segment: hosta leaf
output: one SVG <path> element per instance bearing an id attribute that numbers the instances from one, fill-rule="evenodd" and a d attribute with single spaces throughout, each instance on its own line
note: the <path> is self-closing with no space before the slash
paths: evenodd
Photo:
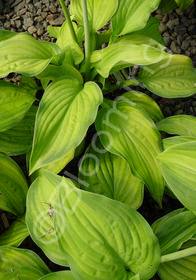
<path id="1" fill-rule="evenodd" d="M 160 21 L 159 19 L 155 17 L 150 17 L 145 27 L 142 29 L 132 33 L 133 34 L 141 34 L 149 37 L 156 41 L 162 45 L 165 46 L 165 42 L 163 38 L 159 32 L 159 25 Z"/>
<path id="2" fill-rule="evenodd" d="M 194 68 L 191 60 L 189 57 L 180 55 L 171 55 L 159 62 L 143 68 L 139 77 L 139 81 L 143 83 L 149 90 L 158 95 L 163 97 L 170 98 L 186 97 L 196 93 L 196 72 Z"/>
<path id="3" fill-rule="evenodd" d="M 65 266 L 67 263 L 66 257 L 64 253 L 62 253 L 59 247 L 56 234 L 54 230 L 53 209 L 56 196 L 56 188 L 61 182 L 61 177 L 53 174 L 47 171 L 43 170 L 40 176 L 34 181 L 29 190 L 27 197 L 27 204 L 26 221 L 29 232 L 33 240 L 44 252 L 48 258 L 54 262 Z"/>
<path id="4" fill-rule="evenodd" d="M 35 121 L 35 116 L 37 111 L 37 107 L 33 105 L 26 114 L 22 120 L 18 122 L 15 126 L 5 131 L 1 132 L 0 133 L 0 152 L 6 153 L 8 155 L 12 156 L 24 154 L 28 151 L 31 146 L 33 138 L 34 125 Z"/>
<path id="5" fill-rule="evenodd" d="M 184 10 L 190 6 L 194 1 L 195 0 L 175 0 L 175 1 L 182 11 L 183 10 Z"/>
<path id="6" fill-rule="evenodd" d="M 196 231 L 196 215 L 194 215 L 191 211 L 184 209 L 180 209 L 173 211 L 159 219 L 151 226 L 159 240 L 161 250 L 162 254 L 163 255 L 175 252 L 179 250 L 183 244 L 185 242 L 192 238 Z"/>
<path id="7" fill-rule="evenodd" d="M 95 120 L 97 113 L 98 107 L 102 102 L 102 93 L 99 87 L 93 82 L 87 82 L 84 86 L 75 79 L 71 79 L 59 79 L 50 84 L 46 90 L 40 104 L 36 118 L 33 146 L 30 161 L 30 173 L 32 173 L 36 170 L 42 167 L 57 161 L 63 158 L 82 142 L 88 128 Z"/>
<path id="8" fill-rule="evenodd" d="M 20 249 L 12 247 L 5 246 L 1 246 L 0 249 L 0 275 L 4 273 L 8 273 L 9 272 L 11 276 L 14 271 L 21 268 L 21 271 L 24 266 L 27 270 L 27 266 L 30 269 L 34 269 L 41 272 L 42 274 L 43 275 L 51 272 L 48 268 L 40 258 L 32 251 L 24 249 Z"/>
<path id="9" fill-rule="evenodd" d="M 6 40 L 16 35 L 17 33 L 7 30 L 0 30 L 0 41 Z"/>
<path id="10" fill-rule="evenodd" d="M 196 137 L 196 117 L 188 115 L 175 115 L 177 116 L 172 116 L 164 119 L 157 123 L 157 126 L 160 131 L 162 131 L 166 132 L 170 134 L 174 134 L 182 136 L 192 136 Z"/>
<path id="11" fill-rule="evenodd" d="M 84 54 L 82 50 L 75 40 L 73 40 L 71 32 L 67 21 L 65 21 L 63 25 L 61 27 L 57 36 L 57 44 L 61 50 L 62 49 L 65 53 L 65 59 L 66 63 L 74 64 L 77 65 L 81 63 L 84 57 Z M 73 26 L 76 31 L 77 27 L 76 23 L 72 22 Z"/>
<path id="12" fill-rule="evenodd" d="M 74 278 L 72 273 L 70 272 L 72 271 L 58 271 L 60 272 L 56 272 L 48 274 L 41 278 L 40 280 L 58 280 L 56 279 L 63 280 L 72 280 L 76 279 Z"/>
<path id="13" fill-rule="evenodd" d="M 34 96 L 36 96 L 37 91 L 41 88 L 37 85 L 37 84 L 34 78 L 30 77 L 22 76 L 20 80 L 20 87 L 21 87 L 27 90 Z"/>
<path id="14" fill-rule="evenodd" d="M 132 208 L 135 209 L 139 208 L 143 200 L 143 183 L 133 175 L 130 169 L 128 162 L 124 159 L 118 156 L 112 154 L 104 150 L 100 145 L 96 146 L 94 142 L 94 145 L 89 147 L 86 152 L 81 163 L 79 171 L 79 179 L 82 180 L 80 183 L 85 182 L 85 185 L 83 187 L 85 190 L 101 194 L 106 196 L 110 198 L 118 200 L 127 204 Z"/>
<path id="15" fill-rule="evenodd" d="M 165 150 L 170 147 L 175 145 L 185 143 L 185 142 L 196 141 L 196 137 L 186 136 L 176 136 L 172 137 L 169 137 L 162 140 L 163 144 L 163 146 L 164 150 Z"/>
<path id="16" fill-rule="evenodd" d="M 8 82 L 6 82 L 2 80 L 0 80 L 0 131 L 4 131 L 7 130 L 12 127 L 23 118 L 25 114 L 31 106 L 35 99 L 33 96 L 28 93 L 28 91 Z"/>
<path id="17" fill-rule="evenodd" d="M 109 76 L 111 69 L 117 65 L 121 64 L 122 68 L 119 67 L 118 71 L 123 68 L 125 64 L 134 64 L 147 65 L 158 62 L 166 56 L 167 58 L 168 54 L 164 52 L 160 49 L 147 45 L 143 44 L 133 44 L 128 41 L 121 41 L 116 43 L 112 44 L 105 48 L 100 50 L 94 51 L 91 56 L 91 67 L 96 69 L 97 72 L 105 78 Z"/>
<path id="18" fill-rule="evenodd" d="M 11 246 L 18 247 L 29 234 L 25 223 L 24 217 L 20 217 L 22 218 L 19 218 L 15 221 L 12 223 L 13 224 L 9 227 L 10 228 L 0 235 L 0 246 L 6 245 L 7 246 Z"/>
<path id="19" fill-rule="evenodd" d="M 20 216 L 24 213 L 25 209 L 26 195 L 28 188 L 27 182 L 25 177 L 20 168 L 12 159 L 5 155 L 0 153 L 0 167 L 1 165 L 0 174 L 0 208 L 4 210 Z"/>
<path id="20" fill-rule="evenodd" d="M 125 93 L 123 96 L 134 103 L 135 103 L 139 106 L 146 111 L 153 121 L 156 122 L 161 121 L 164 117 L 162 113 L 160 108 L 156 102 L 149 96 L 148 95 L 138 91 L 132 91 Z"/>
<path id="21" fill-rule="evenodd" d="M 156 158 L 162 149 L 160 135 L 154 123 L 145 111 L 140 108 L 139 106 L 122 96 L 110 109 L 110 107 L 102 109 L 99 113 L 96 122 L 96 127 L 102 143 L 107 150 L 126 159 L 128 162 L 134 175 L 142 180 L 146 184 L 154 199 L 161 204 L 162 197 L 164 189 L 164 182 L 158 162 Z"/>
<path id="22" fill-rule="evenodd" d="M 103 1 L 99 0 L 87 0 L 88 17 L 90 28 L 94 31 L 96 31 L 104 26 L 110 19 L 114 14 L 115 13 L 118 6 L 118 0 Z M 79 0 L 72 0 L 71 3 L 71 12 L 75 19 L 81 24 L 83 24 L 83 15 L 81 1 Z"/>
<path id="23" fill-rule="evenodd" d="M 176 4 L 175 0 L 162 0 L 160 4 L 159 8 L 163 14 L 165 14 L 176 8 L 177 8 L 177 4 Z"/>
<path id="24" fill-rule="evenodd" d="M 83 83 L 83 79 L 79 71 L 71 65 L 67 64 L 64 64 L 59 66 L 53 65 L 48 65 L 46 69 L 36 77 L 41 80 L 43 86 L 45 90 L 48 84 L 51 80 L 59 79 L 61 77 L 67 78 L 71 78 L 75 77 L 77 79 L 82 83 Z"/>
<path id="25" fill-rule="evenodd" d="M 25 267 L 17 268 L 14 271 L 6 273 L 0 273 L 0 280 L 34 280 L 39 280 L 44 274 L 44 273 L 32 267 L 26 266 L 28 267 L 23 266 Z"/>
<path id="26" fill-rule="evenodd" d="M 157 9 L 160 2 L 160 0 L 131 0 L 133 1 L 127 0 L 120 0 L 119 3 L 118 9 L 114 16 L 112 18 L 112 22 L 113 34 L 116 35 L 122 35 L 139 30 L 140 29 L 144 28 L 149 18 L 151 13 Z"/>
<path id="27" fill-rule="evenodd" d="M 29 76 L 34 76 L 38 74 L 44 70 L 46 66 L 50 63 L 55 56 L 60 54 L 60 50 L 55 44 L 47 42 L 37 41 L 33 37 L 26 33 L 22 33 L 14 36 L 6 40 L 0 42 L 0 58 L 1 62 L 0 77 L 6 77 L 9 73 L 14 72 L 20 73 Z"/>
<path id="28" fill-rule="evenodd" d="M 193 211 L 196 211 L 196 206 L 195 202 L 196 198 L 196 141 L 194 141 L 176 145 L 169 148 L 163 152 L 158 156 L 162 169 L 163 175 L 167 183 L 175 195 L 185 207 Z"/>
<path id="29" fill-rule="evenodd" d="M 149 225 L 139 213 L 125 204 L 94 193 L 83 191 L 75 187 L 72 181 L 64 178 L 61 184 L 58 188 L 58 193 L 56 201 L 56 208 L 54 212 L 55 228 L 59 238 L 58 238 L 61 249 L 67 256 L 74 278 L 82 280 L 105 279 L 126 280 L 138 274 L 142 280 L 150 279 L 155 273 L 160 261 L 160 251 L 158 242 Z"/>

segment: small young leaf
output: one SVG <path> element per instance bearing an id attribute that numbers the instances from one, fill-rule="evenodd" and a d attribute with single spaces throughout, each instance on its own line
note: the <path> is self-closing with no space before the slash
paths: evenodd
<path id="1" fill-rule="evenodd" d="M 159 62 L 148 66 L 143 68 L 140 75 L 138 79 L 141 82 L 151 91 L 155 94 L 163 97 L 170 98 L 186 97 L 196 93 L 196 72 L 194 68 L 191 60 L 189 57 L 181 55 L 170 55 Z"/>
<path id="2" fill-rule="evenodd" d="M 132 91 L 125 93 L 123 96 L 134 103 L 135 103 L 147 112 L 150 118 L 155 122 L 161 121 L 164 117 L 162 113 L 160 108 L 156 102 L 149 96 L 148 95 L 138 91 Z"/>
<path id="3" fill-rule="evenodd" d="M 185 143 L 176 145 L 169 148 L 163 152 L 158 156 L 162 169 L 163 175 L 168 185 L 172 191 L 175 195 L 185 207 L 193 211 L 196 211 L 196 206 L 195 202 L 196 198 L 196 141 L 195 141 Z"/>
<path id="4" fill-rule="evenodd" d="M 196 137 L 186 136 L 176 136 L 172 137 L 169 137 L 162 140 L 163 144 L 163 146 L 164 150 L 165 150 L 170 147 L 175 145 L 180 144 L 187 142 L 196 141 Z"/>
<path id="5" fill-rule="evenodd" d="M 0 41 L 0 58 L 1 64 L 0 73 L 0 77 L 6 77 L 9 73 L 14 72 L 23 74 L 29 76 L 34 76 L 38 74 L 44 70 L 47 65 L 51 62 L 53 58 L 61 53 L 61 51 L 58 46 L 52 43 L 39 41 L 35 40 L 33 37 L 26 33 L 20 33 L 22 34 L 17 34 L 6 40 Z"/>
<path id="6" fill-rule="evenodd" d="M 147 186 L 153 198 L 161 205 L 161 202 L 164 190 L 164 182 L 159 164 L 156 157 L 162 151 L 160 134 L 154 123 L 145 111 L 122 95 L 117 102 L 114 102 L 113 107 L 103 108 L 99 113 L 96 122 L 96 127 L 102 143 L 107 150 L 126 159 L 128 162 L 134 175 L 143 181 Z"/>
<path id="7" fill-rule="evenodd" d="M 7 230 L 3 233 L 0 236 L 0 246 L 6 245 L 7 246 L 11 246 L 18 247 L 29 234 L 28 230 L 27 229 L 25 221 L 24 216 L 20 218 L 19 218 L 12 223 L 8 230 Z"/>
<path id="8" fill-rule="evenodd" d="M 96 31 L 103 27 L 110 19 L 114 14 L 115 13 L 118 6 L 118 0 L 103 1 L 101 0 L 87 0 L 88 17 L 89 25 L 92 31 Z M 82 10 L 81 1 L 79 0 L 72 0 L 71 3 L 71 12 L 74 17 L 78 22 L 78 23 L 83 24 L 83 14 Z"/>
<path id="9" fill-rule="evenodd" d="M 0 132 L 0 152 L 2 152 L 10 156 L 14 156 L 24 154 L 30 149 L 32 143 L 33 137 L 34 126 L 35 120 L 35 116 L 37 111 L 37 107 L 33 105 L 26 114 L 22 120 L 18 122 L 15 126 L 6 131 Z"/>
<path id="10" fill-rule="evenodd" d="M 81 143 L 89 127 L 94 121 L 96 117 L 98 108 L 103 99 L 102 93 L 98 85 L 93 82 L 88 82 L 83 86 L 77 79 L 71 78 L 73 79 L 59 79 L 50 84 L 46 90 L 40 103 L 36 118 L 33 145 L 30 161 L 30 172 L 31 174 L 36 170 L 42 167 L 46 166 L 63 158 Z"/>
<path id="11" fill-rule="evenodd" d="M 17 86 L 11 83 L 0 80 L 0 132 L 4 131 L 9 129 L 18 123 L 24 116 L 27 111 L 28 111 L 35 99 L 32 95 L 28 93 L 28 91 Z"/>
<path id="12" fill-rule="evenodd" d="M 127 0 L 119 0 L 119 5 L 117 11 L 113 17 L 112 16 L 112 21 L 113 35 L 117 36 L 127 34 L 138 30 L 144 28 L 149 18 L 151 13 L 157 9 L 160 2 L 160 0 L 131 0 L 133 1 Z"/>
<path id="13" fill-rule="evenodd" d="M 29 232 L 34 242 L 43 250 L 47 257 L 55 263 L 65 266 L 67 265 L 67 260 L 65 254 L 61 252 L 58 243 L 56 233 L 54 230 L 54 223 L 53 214 L 54 206 L 56 195 L 56 187 L 61 183 L 62 179 L 58 176 L 51 173 L 45 170 L 42 170 L 39 177 L 36 179 L 30 187 L 27 197 L 27 202 L 26 221 Z"/>
<path id="14" fill-rule="evenodd" d="M 122 65 L 118 70 L 124 68 L 125 63 L 130 65 L 132 64 L 147 65 L 158 62 L 164 58 L 170 56 L 162 50 L 151 46 L 146 44 L 132 44 L 131 42 L 121 39 L 122 41 L 112 44 L 105 48 L 100 50 L 94 51 L 91 56 L 91 68 L 95 68 L 98 73 L 105 78 L 108 77 L 112 69 L 118 64 Z"/>
<path id="15" fill-rule="evenodd" d="M 26 179 L 19 166 L 12 159 L 5 155 L 0 153 L 0 167 L 1 165 L 0 174 L 0 209 L 10 212 L 18 216 L 22 216 L 24 214 L 26 202 L 26 194 L 28 189 L 28 185 Z"/>
<path id="16" fill-rule="evenodd" d="M 64 178 L 61 184 L 58 188 L 56 203 L 56 208 L 54 212 L 55 227 L 58 237 L 59 244 L 62 251 L 67 257 L 73 274 L 76 279 L 84 280 L 89 279 L 93 280 L 97 279 L 101 280 L 104 279 L 127 280 L 138 274 L 142 280 L 150 279 L 155 273 L 160 263 L 160 251 L 158 242 L 149 225 L 141 215 L 127 205 L 98 194 L 83 191 L 75 187 L 72 181 Z"/>
<path id="17" fill-rule="evenodd" d="M 164 119 L 157 123 L 157 126 L 160 131 L 163 131 L 170 134 L 174 134 L 182 136 L 192 136 L 196 137 L 196 117 L 188 115 L 175 115 L 177 116 L 172 116 Z"/>
<path id="18" fill-rule="evenodd" d="M 176 8 L 177 8 L 177 4 L 176 4 L 175 0 L 161 0 L 161 2 L 159 8 L 163 14 L 165 14 Z"/>
<path id="19" fill-rule="evenodd" d="M 29 268 L 30 269 L 34 269 L 38 271 L 44 275 L 48 273 L 50 273 L 50 271 L 48 268 L 40 258 L 32 251 L 24 249 L 20 249 L 12 247 L 5 246 L 1 246 L 0 249 L 0 276 L 4 275 L 2 274 L 4 273 L 8 273 L 9 271 L 10 277 L 14 271 L 18 269 L 21 269 L 21 273 L 25 266 L 25 270 Z M 25 280 L 27 279 L 26 277 Z"/>
<path id="20" fill-rule="evenodd" d="M 130 169 L 128 162 L 124 159 L 118 156 L 112 154 L 103 149 L 101 145 L 94 146 L 95 142 L 93 146 L 92 144 L 87 150 L 80 165 L 79 174 L 80 184 L 85 183 L 83 187 L 85 190 L 104 195 L 108 197 L 125 203 L 131 207 L 131 208 L 136 209 L 140 207 L 142 203 L 143 199 L 143 183 L 133 175 Z"/>
<path id="21" fill-rule="evenodd" d="M 195 0 L 175 0 L 175 1 L 182 11 L 183 10 L 184 10 L 188 8 L 194 1 Z"/>
<path id="22" fill-rule="evenodd" d="M 74 280 L 75 278 L 74 279 L 73 275 L 71 271 L 61 271 L 52 273 L 46 275 L 40 279 L 38 280 L 58 280 L 56 279 L 61 280 Z"/>

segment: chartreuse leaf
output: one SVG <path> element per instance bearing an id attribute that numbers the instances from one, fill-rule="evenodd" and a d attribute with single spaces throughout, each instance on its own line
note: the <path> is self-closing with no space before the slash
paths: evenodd
<path id="1" fill-rule="evenodd" d="M 44 70 L 46 66 L 50 63 L 55 56 L 59 55 L 61 51 L 58 46 L 52 43 L 39 41 L 35 40 L 33 37 L 26 33 L 20 33 L 22 34 L 17 34 L 6 40 L 0 41 L 0 58 L 1 62 L 0 77 L 6 77 L 9 73 L 14 72 L 20 73 L 29 76 L 34 76 L 38 74 Z"/>
<path id="2" fill-rule="evenodd" d="M 58 280 L 56 279 L 63 280 L 74 280 L 75 278 L 74 279 L 73 275 L 71 271 L 60 271 L 58 272 L 50 273 L 41 278 L 40 280 Z"/>
<path id="3" fill-rule="evenodd" d="M 107 47 L 103 49 L 94 51 L 91 56 L 91 67 L 94 67 L 99 74 L 105 78 L 107 78 L 114 67 L 118 64 L 118 70 L 123 69 L 125 64 L 134 64 L 147 65 L 158 62 L 164 58 L 170 56 L 162 50 L 151 46 L 146 44 L 136 44 L 138 43 L 133 44 L 128 41 L 121 39 L 122 41 L 112 44 Z M 120 69 L 119 65 L 123 65 Z"/>
<path id="4" fill-rule="evenodd" d="M 196 206 L 195 202 L 196 198 L 196 141 L 191 141 L 193 142 L 189 142 L 173 146 L 167 149 L 158 156 L 158 159 L 162 168 L 163 175 L 168 185 L 172 191 L 175 195 L 185 207 L 193 211 L 196 211 Z"/>
<path id="5" fill-rule="evenodd" d="M 1 132 L 9 129 L 12 127 L 23 118 L 26 112 L 28 111 L 35 99 L 33 96 L 28 93 L 28 91 L 8 82 L 2 81 L 4 80 L 0 80 L 0 130 Z"/>
<path id="6" fill-rule="evenodd" d="M 157 126 L 160 131 L 162 131 L 166 132 L 170 134 L 174 134 L 182 136 L 192 136 L 196 137 L 196 117 L 188 115 L 175 115 L 177 116 L 172 116 L 164 119 L 157 123 Z"/>
<path id="7" fill-rule="evenodd" d="M 175 0 L 175 1 L 182 11 L 183 10 L 184 10 L 190 6 L 194 1 L 195 0 Z"/>
<path id="8" fill-rule="evenodd" d="M 5 280 L 11 279 L 16 280 L 14 279 L 29 280 L 35 280 L 50 272 L 48 268 L 40 258 L 32 251 L 23 249 L 19 249 L 12 247 L 5 246 L 1 246 L 0 249 L 0 279 L 2 280 L 7 279 Z"/>
<path id="9" fill-rule="evenodd" d="M 20 87 L 21 87 L 27 90 L 34 96 L 36 96 L 37 91 L 41 88 L 37 85 L 37 84 L 34 78 L 32 77 L 30 77 L 22 76 L 20 80 Z"/>
<path id="10" fill-rule="evenodd" d="M 87 0 L 88 19 L 91 30 L 96 31 L 103 27 L 110 19 L 113 16 L 117 9 L 118 5 L 118 0 L 103 1 L 101 0 Z M 71 13 L 78 22 L 78 23 L 83 24 L 83 15 L 81 1 L 79 0 L 72 0 L 71 3 Z"/>
<path id="11" fill-rule="evenodd" d="M 16 124 L 16 125 L 9 129 L 0 133 L 0 152 L 2 152 L 8 155 L 13 156 L 24 154 L 30 149 L 32 143 L 33 137 L 34 126 L 35 120 L 35 116 L 37 111 L 37 107 L 33 105 L 25 115 L 23 119 Z"/>
<path id="12" fill-rule="evenodd" d="M 161 121 L 164 117 L 162 113 L 160 108 L 156 102 L 149 96 L 148 95 L 138 91 L 132 91 L 125 93 L 123 96 L 134 103 L 135 103 L 139 106 L 146 111 L 153 121 L 156 122 Z"/>
<path id="13" fill-rule="evenodd" d="M 160 2 L 160 0 L 131 0 L 133 1 L 127 0 L 119 0 L 119 5 L 117 11 L 113 17 L 112 16 L 112 21 L 113 35 L 117 36 L 122 35 L 139 30 L 140 29 L 144 28 L 149 18 L 151 13 L 157 9 Z"/>
<path id="14" fill-rule="evenodd" d="M 159 32 L 159 25 L 160 21 L 159 19 L 155 17 L 150 17 L 145 27 L 144 28 L 132 33 L 133 34 L 141 34 L 149 37 L 156 41 L 162 45 L 165 46 L 165 42 L 163 38 Z"/>
<path id="15" fill-rule="evenodd" d="M 24 215 L 26 200 L 26 194 L 28 189 L 28 185 L 26 179 L 19 166 L 10 158 L 6 155 L 0 153 L 0 167 L 1 165 L 0 174 L 0 209 L 10 212 L 18 216 Z"/>
<path id="16" fill-rule="evenodd" d="M 79 71 L 71 65 L 69 64 L 64 64 L 59 66 L 53 65 L 48 65 L 46 69 L 36 77 L 41 80 L 43 88 L 46 89 L 48 85 L 48 84 L 52 79 L 52 81 L 61 77 L 68 78 L 74 78 L 74 77 L 80 81 L 82 83 L 83 83 L 83 79 Z"/>
<path id="17" fill-rule="evenodd" d="M 153 223 L 152 228 L 154 232 L 157 236 L 159 240 L 162 255 L 164 255 L 178 251 L 184 243 L 193 237 L 196 231 L 196 215 L 193 214 L 190 210 L 184 209 L 182 209 L 184 208 L 173 211 L 159 219 L 155 222 Z"/>
<path id="18" fill-rule="evenodd" d="M 176 136 L 172 137 L 169 137 L 162 140 L 163 144 L 163 146 L 164 150 L 165 150 L 170 147 L 175 145 L 185 143 L 185 142 L 196 141 L 196 137 L 186 136 Z"/>
<path id="19" fill-rule="evenodd" d="M 177 4 L 176 4 L 175 0 L 162 0 L 160 4 L 159 8 L 163 14 L 165 14 L 176 8 L 177 8 Z"/>
<path id="20" fill-rule="evenodd" d="M 130 169 L 128 162 L 124 159 L 118 156 L 112 154 L 103 149 L 102 145 L 95 145 L 95 143 L 87 149 L 87 150 L 80 165 L 79 174 L 80 184 L 85 183 L 83 187 L 85 190 L 101 194 L 113 199 L 115 199 L 125 203 L 134 209 L 139 208 L 142 203 L 143 199 L 143 183 L 133 175 Z"/>
<path id="21" fill-rule="evenodd" d="M 98 108 L 103 99 L 102 93 L 98 85 L 93 82 L 88 82 L 83 85 L 76 79 L 72 78 L 73 79 L 59 79 L 50 84 L 46 90 L 40 104 L 36 117 L 33 145 L 30 161 L 30 173 L 32 173 L 36 170 L 62 159 L 81 143 L 89 127 L 95 120 Z"/>
<path id="22" fill-rule="evenodd" d="M 43 250 L 47 257 L 57 264 L 65 266 L 67 262 L 65 254 L 61 251 L 58 244 L 56 232 L 54 230 L 54 223 L 53 216 L 54 204 L 56 196 L 56 188 L 61 182 L 61 177 L 53 174 L 43 169 L 39 176 L 30 187 L 27 197 L 27 202 L 26 221 L 27 225 L 30 235 L 35 243 Z"/>
<path id="23" fill-rule="evenodd" d="M 16 35 L 17 33 L 7 30 L 0 30 L 0 41 L 6 40 Z"/>
<path id="24" fill-rule="evenodd" d="M 126 159 L 128 162 L 134 175 L 140 179 L 146 184 L 154 199 L 161 205 L 161 202 L 164 190 L 164 182 L 156 156 L 162 151 L 160 134 L 154 123 L 147 113 L 143 110 L 137 104 L 130 101 L 122 95 L 117 102 L 114 102 L 113 107 L 103 108 L 99 113 L 96 122 L 96 127 L 102 143 L 107 150 Z"/>
<path id="25" fill-rule="evenodd" d="M 160 245 L 163 256 L 162 257 L 162 262 L 158 269 L 158 273 L 162 280 L 194 280 L 196 276 L 196 250 L 194 246 L 196 245 L 195 241 L 191 241 L 196 231 L 196 217 L 191 211 L 184 209 L 179 209 L 172 212 L 161 218 L 154 223 L 152 227 L 159 240 Z"/>
<path id="26" fill-rule="evenodd" d="M 75 187 L 74 183 L 69 179 L 63 178 L 62 182 L 58 189 L 56 201 L 56 207 L 54 210 L 54 221 L 60 247 L 62 251 L 66 255 L 74 277 L 81 280 L 106 279 L 125 280 L 130 279 L 134 276 L 139 274 L 141 280 L 146 280 L 151 278 L 155 273 L 160 262 L 160 251 L 158 242 L 150 227 L 143 217 L 136 211 L 127 205 L 115 200 L 110 199 L 104 196 L 89 192 L 83 191 Z"/>
<path id="27" fill-rule="evenodd" d="M 24 216 L 23 216 L 14 221 L 9 228 L 9 229 L 0 235 L 0 246 L 6 245 L 7 246 L 11 246 L 18 247 L 29 234 L 28 230 L 27 229 L 25 221 Z"/>
<path id="28" fill-rule="evenodd" d="M 196 72 L 194 68 L 191 60 L 189 57 L 180 55 L 170 55 L 159 62 L 143 68 L 139 77 L 138 80 L 144 84 L 149 90 L 158 95 L 163 97 L 170 98 L 186 97 L 191 95 L 196 92 Z"/>

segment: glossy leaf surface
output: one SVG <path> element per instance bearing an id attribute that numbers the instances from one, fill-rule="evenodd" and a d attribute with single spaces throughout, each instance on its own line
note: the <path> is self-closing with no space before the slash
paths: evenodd
<path id="1" fill-rule="evenodd" d="M 40 104 L 36 118 L 33 145 L 30 161 L 30 173 L 32 173 L 36 170 L 42 167 L 57 161 L 63 158 L 82 142 L 88 128 L 94 121 L 96 117 L 98 108 L 103 99 L 101 89 L 93 82 L 87 82 L 84 86 L 75 79 L 71 79 L 59 79 L 50 84 L 46 90 Z"/>
<path id="2" fill-rule="evenodd" d="M 26 200 L 26 194 L 28 189 L 28 185 L 25 177 L 20 168 L 15 162 L 14 160 L 5 155 L 1 153 L 0 154 L 0 167 L 1 165 L 0 174 L 0 209 L 10 212 L 18 216 L 24 215 Z"/>
<path id="3" fill-rule="evenodd" d="M 60 54 L 60 50 L 55 44 L 47 42 L 37 41 L 33 37 L 26 33 L 22 33 L 14 36 L 6 40 L 0 42 L 0 58 L 1 62 L 0 77 L 6 77 L 9 73 L 14 72 L 23 74 L 29 76 L 34 76 L 42 72 L 45 68 L 52 60 L 56 55 Z"/>
<path id="4" fill-rule="evenodd" d="M 30 187 L 27 197 L 27 204 L 26 221 L 29 232 L 33 240 L 44 252 L 49 259 L 56 263 L 60 265 L 67 265 L 66 255 L 60 251 L 58 243 L 56 234 L 54 230 L 53 212 L 56 195 L 56 190 L 57 186 L 61 183 L 61 177 L 53 174 L 47 171 L 43 170 L 40 175 L 33 183 Z"/>
<path id="5" fill-rule="evenodd" d="M 1 80 L 0 83 L 0 130 L 1 132 L 9 129 L 19 122 L 24 116 L 27 111 L 28 111 L 35 99 L 32 95 L 29 94 L 26 90 L 19 87 L 11 83 Z"/>
<path id="6" fill-rule="evenodd" d="M 131 0 L 120 0 L 119 3 L 118 9 L 112 19 L 112 26 L 114 35 L 122 35 L 139 30 L 140 29 L 144 28 L 152 12 L 157 9 L 160 2 L 160 0 L 135 0 L 129 1 Z"/>
<path id="7" fill-rule="evenodd" d="M 73 274 L 75 278 L 80 280 L 107 279 L 126 280 L 138 274 L 142 280 L 150 279 L 155 273 L 160 261 L 160 249 L 156 238 L 148 224 L 139 213 L 123 203 L 110 199 L 100 195 L 84 191 L 76 188 L 70 179 L 64 179 L 58 189 L 57 204 L 58 208 L 54 212 L 55 228 L 59 237 L 59 242 L 61 249 L 67 256 Z"/>
<path id="8" fill-rule="evenodd" d="M 99 113 L 96 122 L 96 127 L 102 143 L 107 150 L 126 159 L 128 162 L 134 175 L 142 180 L 146 184 L 154 199 L 159 203 L 161 203 L 164 187 L 164 182 L 156 156 L 162 151 L 160 135 L 155 125 L 146 112 L 134 103 L 121 96 L 116 104 L 114 102 L 113 107 L 103 108 Z"/>
<path id="9" fill-rule="evenodd" d="M 139 81 L 143 83 L 149 90 L 158 95 L 167 98 L 173 98 L 186 97 L 191 95 L 196 92 L 196 82 L 195 84 L 196 76 L 196 72 L 194 68 L 191 60 L 189 57 L 181 55 L 171 55 L 157 63 L 143 68 L 139 77 Z"/>
<path id="10" fill-rule="evenodd" d="M 118 156 L 112 154 L 103 149 L 102 145 L 97 146 L 92 145 L 89 147 L 86 152 L 80 165 L 79 174 L 80 184 L 84 183 L 83 188 L 88 191 L 104 195 L 112 199 L 115 199 L 124 203 L 130 206 L 131 208 L 136 209 L 142 204 L 143 198 L 143 183 L 133 175 L 130 169 L 128 162 L 124 159 Z"/>
<path id="11" fill-rule="evenodd" d="M 162 169 L 163 175 L 168 185 L 172 191 L 175 195 L 185 207 L 193 211 L 196 211 L 196 206 L 195 202 L 196 198 L 196 141 L 195 141 L 185 143 L 176 145 L 169 148 L 162 153 L 158 156 Z"/>

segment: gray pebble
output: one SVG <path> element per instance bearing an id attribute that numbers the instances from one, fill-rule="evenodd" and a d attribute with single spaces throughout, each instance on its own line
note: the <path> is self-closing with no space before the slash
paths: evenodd
<path id="1" fill-rule="evenodd" d="M 179 20 L 177 17 L 176 19 L 170 20 L 169 20 L 167 24 L 166 24 L 169 29 L 172 30 L 173 30 L 175 26 L 179 25 Z"/>
<path id="2" fill-rule="evenodd" d="M 187 50 L 189 46 L 189 42 L 190 41 L 187 40 L 183 41 L 181 46 L 182 50 Z"/>
<path id="3" fill-rule="evenodd" d="M 24 29 L 26 29 L 31 26 L 33 25 L 33 21 L 32 18 L 31 18 L 24 16 L 24 24 L 23 25 Z"/>
<path id="4" fill-rule="evenodd" d="M 32 27 L 31 25 L 28 29 L 28 32 L 31 34 L 35 33 L 37 30 L 37 28 L 36 27 L 32 25 Z"/>

